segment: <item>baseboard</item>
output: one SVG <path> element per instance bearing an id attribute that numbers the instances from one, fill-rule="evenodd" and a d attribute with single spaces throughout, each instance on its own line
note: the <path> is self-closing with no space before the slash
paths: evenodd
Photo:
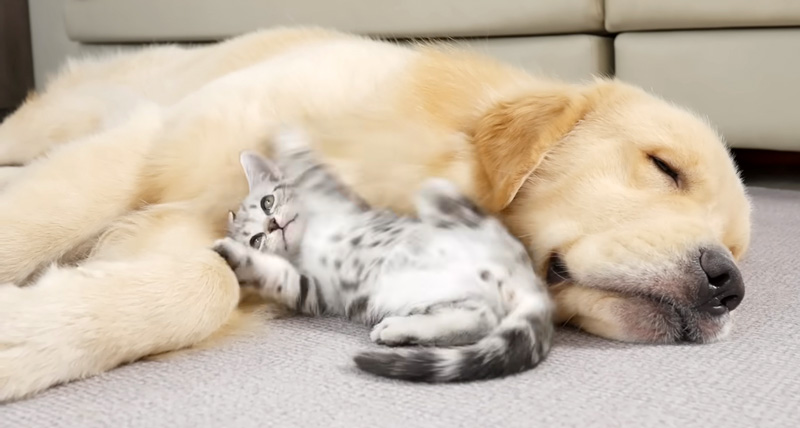
<path id="1" fill-rule="evenodd" d="M 733 155 L 741 171 L 743 179 L 747 185 L 752 186 L 800 190 L 800 152 L 746 149 L 733 149 Z"/>
<path id="2" fill-rule="evenodd" d="M 800 152 L 753 149 L 733 149 L 732 151 L 737 163 L 740 167 L 761 167 L 792 166 L 796 167 L 800 166 Z"/>

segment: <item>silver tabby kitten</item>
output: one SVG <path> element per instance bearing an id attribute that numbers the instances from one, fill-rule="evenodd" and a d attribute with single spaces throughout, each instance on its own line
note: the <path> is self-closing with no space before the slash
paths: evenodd
<path id="1" fill-rule="evenodd" d="M 421 345 L 425 347 L 359 353 L 354 359 L 358 367 L 370 373 L 388 377 L 431 382 L 462 381 L 500 377 L 535 367 L 549 352 L 553 330 L 551 319 L 553 305 L 542 282 L 534 273 L 524 246 L 496 219 L 488 215 L 445 180 L 433 179 L 427 182 L 415 197 L 419 219 L 399 216 L 387 210 L 372 209 L 314 158 L 305 135 L 297 131 L 281 133 L 274 142 L 277 165 L 257 154 L 247 151 L 240 156 L 251 191 L 236 214 L 231 213 L 228 237 L 217 242 L 214 248 L 229 264 L 243 287 L 254 287 L 262 296 L 276 300 L 306 315 L 337 314 L 372 326 L 371 340 L 384 345 Z"/>

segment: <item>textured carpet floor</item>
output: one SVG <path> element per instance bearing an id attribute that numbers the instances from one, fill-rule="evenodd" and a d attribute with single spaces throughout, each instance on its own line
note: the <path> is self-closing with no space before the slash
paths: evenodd
<path id="1" fill-rule="evenodd" d="M 504 380 L 458 385 L 412 385 L 368 377 L 352 369 L 350 354 L 368 345 L 367 329 L 333 319 L 316 320 L 298 319 L 275 321 L 261 333 L 211 350 L 179 356 L 169 361 L 137 363 L 88 380 L 58 387 L 29 400 L 0 407 L 0 427 L 385 427 L 546 427 L 643 426 L 797 427 L 800 419 L 800 192 L 752 188 L 755 205 L 754 241 L 743 269 L 748 288 L 746 299 L 737 311 L 734 333 L 725 342 L 711 345 L 642 346 L 613 343 L 568 329 L 559 330 L 555 347 L 548 360 L 536 370 Z"/>

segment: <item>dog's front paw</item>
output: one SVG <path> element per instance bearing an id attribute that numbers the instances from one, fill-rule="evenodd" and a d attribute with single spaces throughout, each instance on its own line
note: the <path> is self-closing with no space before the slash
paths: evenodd
<path id="1" fill-rule="evenodd" d="M 78 366 L 73 359 L 76 350 L 69 346 L 70 339 L 58 310 L 53 310 L 54 306 L 47 306 L 48 301 L 40 295 L 35 287 L 20 288 L 10 284 L 2 284 L 0 288 L 0 404 L 30 396 L 51 386 L 77 377 L 74 367 Z"/>
<path id="2" fill-rule="evenodd" d="M 247 258 L 247 247 L 231 238 L 228 237 L 215 241 L 212 249 L 224 259 L 231 269 L 235 271 Z"/>

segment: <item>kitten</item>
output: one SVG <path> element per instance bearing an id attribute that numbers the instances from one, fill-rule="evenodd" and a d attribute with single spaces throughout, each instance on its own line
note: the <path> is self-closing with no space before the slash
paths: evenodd
<path id="1" fill-rule="evenodd" d="M 521 243 L 496 219 L 488 215 L 449 182 L 431 178 L 415 196 L 419 219 L 399 216 L 387 210 L 372 209 L 344 185 L 312 156 L 306 136 L 298 132 L 284 132 L 275 139 L 277 165 L 257 154 L 245 151 L 240 157 L 251 191 L 236 213 L 229 216 L 229 236 L 217 242 L 214 249 L 228 262 L 241 284 L 307 315 L 337 314 L 372 326 L 370 337 L 374 342 L 391 346 L 422 345 L 426 347 L 360 353 L 354 360 L 361 370 L 387 377 L 430 382 L 463 381 L 499 377 L 533 368 L 549 353 L 553 328 L 551 317 L 553 305 L 541 280 L 534 274 L 530 259 Z"/>

